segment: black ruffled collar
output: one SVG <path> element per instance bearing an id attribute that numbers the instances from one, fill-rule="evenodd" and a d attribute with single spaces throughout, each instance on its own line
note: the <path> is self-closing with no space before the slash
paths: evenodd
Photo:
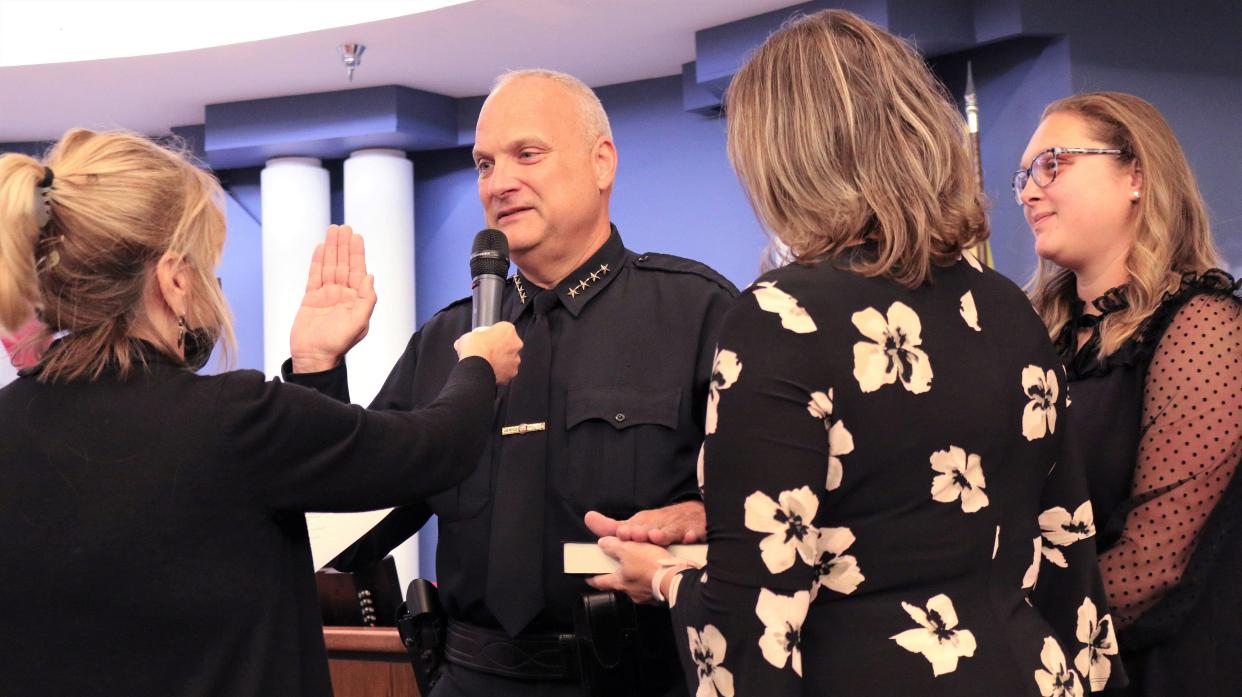
<path id="1" fill-rule="evenodd" d="M 1085 303 L 1076 297 L 1071 301 L 1071 318 L 1062 329 L 1054 342 L 1070 380 L 1102 376 L 1118 366 L 1132 366 L 1149 360 L 1159 340 L 1180 308 L 1192 298 L 1200 294 L 1231 295 L 1238 293 L 1242 284 L 1225 271 L 1214 268 L 1201 273 L 1184 272 L 1177 289 L 1165 293 L 1159 306 L 1117 350 L 1101 359 L 1099 355 L 1099 324 L 1105 316 L 1129 307 L 1125 285 L 1112 288 L 1092 301 L 1100 315 L 1088 315 L 1084 313 Z M 1077 332 L 1084 328 L 1092 329 L 1091 335 L 1080 349 L 1077 345 Z M 1067 291 L 1073 292 L 1072 285 Z"/>
<path id="2" fill-rule="evenodd" d="M 1078 329 L 1097 327 L 1105 316 L 1129 307 L 1129 302 L 1125 294 L 1128 283 L 1110 289 L 1093 300 L 1092 305 L 1100 314 L 1085 314 L 1085 302 L 1076 296 L 1071 303 L 1071 323 Z"/>

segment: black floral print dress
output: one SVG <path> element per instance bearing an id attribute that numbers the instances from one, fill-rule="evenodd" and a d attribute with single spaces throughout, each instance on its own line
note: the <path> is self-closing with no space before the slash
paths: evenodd
<path id="1" fill-rule="evenodd" d="M 1064 431 L 1065 373 L 1043 327 L 1019 288 L 967 255 L 918 290 L 848 271 L 848 262 L 786 267 L 764 275 L 738 298 L 725 322 L 716 357 L 699 472 L 708 519 L 709 564 L 675 577 L 670 599 L 690 691 L 698 697 L 810 695 L 987 695 L 1069 697 L 1125 682 L 1095 557 L 1094 520 L 1083 469 L 1056 465 Z"/>

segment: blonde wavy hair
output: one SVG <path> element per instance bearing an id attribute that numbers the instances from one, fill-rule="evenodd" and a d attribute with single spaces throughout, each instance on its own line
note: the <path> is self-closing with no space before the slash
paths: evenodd
<path id="1" fill-rule="evenodd" d="M 865 275 L 888 277 L 910 288 L 928 282 L 933 265 L 946 266 L 956 261 L 964 250 L 984 241 L 989 233 L 983 202 L 970 161 L 965 123 L 943 86 L 911 45 L 847 11 L 827 10 L 794 19 L 770 36 L 735 75 L 726 95 L 728 155 L 762 224 L 788 249 L 788 257 L 797 263 L 812 264 L 870 240 L 879 244 L 876 259 L 855 262 L 854 270 Z"/>
<path id="2" fill-rule="evenodd" d="M 1100 324 L 1100 358 L 1113 353 L 1145 323 L 1168 293 L 1178 290 L 1184 273 L 1201 273 L 1221 264 L 1212 239 L 1209 216 L 1192 171 L 1178 141 L 1165 119 L 1149 102 L 1127 93 L 1097 92 L 1071 96 L 1048 104 L 1041 117 L 1041 121 L 1054 113 L 1070 113 L 1087 122 L 1092 138 L 1127 153 L 1119 162 L 1126 167 L 1134 160 L 1142 176 L 1142 196 L 1137 203 L 1138 231 L 1125 263 L 1130 279 L 1124 291 L 1128 307 L 1106 315 Z M 1055 340 L 1072 316 L 1072 305 L 1077 296 L 1075 273 L 1042 258 L 1027 288 L 1031 301 Z"/>
<path id="3" fill-rule="evenodd" d="M 37 311 L 48 332 L 64 336 L 41 356 L 41 381 L 65 381 L 83 377 L 95 379 L 111 364 L 126 376 L 140 359 L 132 337 L 136 329 L 150 326 L 143 298 L 158 261 L 169 250 L 184 259 L 192 271 L 189 324 L 214 330 L 222 339 L 225 363 L 230 364 L 235 346 L 227 303 L 214 275 L 225 236 L 222 193 L 216 178 L 195 166 L 181 153 L 129 132 L 68 131 L 41 161 L 22 154 L 0 156 L 0 329 L 15 330 Z M 41 226 L 44 204 L 38 187 L 47 169 L 52 169 L 54 180 L 46 195 L 47 224 Z M 173 357 L 179 354 L 174 346 L 160 346 Z M 40 346 L 47 333 L 31 342 Z"/>

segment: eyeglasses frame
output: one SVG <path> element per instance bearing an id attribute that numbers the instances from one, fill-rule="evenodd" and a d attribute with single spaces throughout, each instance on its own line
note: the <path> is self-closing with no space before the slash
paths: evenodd
<path id="1" fill-rule="evenodd" d="M 1084 155 L 1112 155 L 1122 157 L 1130 157 L 1130 152 L 1124 149 L 1112 148 L 1090 148 L 1054 146 L 1040 151 L 1033 157 L 1029 166 L 1014 172 L 1011 182 L 1017 204 L 1023 206 L 1022 192 L 1028 180 L 1033 181 L 1040 189 L 1045 188 L 1054 182 L 1059 172 L 1059 156 L 1063 154 Z M 1042 156 L 1052 153 L 1052 174 L 1046 183 L 1040 183 L 1033 173 L 1035 166 Z"/>

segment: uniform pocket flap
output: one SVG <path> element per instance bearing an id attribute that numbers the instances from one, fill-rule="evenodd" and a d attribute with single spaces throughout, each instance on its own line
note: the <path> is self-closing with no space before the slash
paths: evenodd
<path id="1" fill-rule="evenodd" d="M 567 409 L 566 428 L 572 428 L 581 423 L 590 420 L 606 421 L 619 430 L 642 424 L 657 424 L 674 430 L 677 426 L 681 397 L 680 389 L 665 390 L 621 387 L 570 388 L 567 397 Z"/>

